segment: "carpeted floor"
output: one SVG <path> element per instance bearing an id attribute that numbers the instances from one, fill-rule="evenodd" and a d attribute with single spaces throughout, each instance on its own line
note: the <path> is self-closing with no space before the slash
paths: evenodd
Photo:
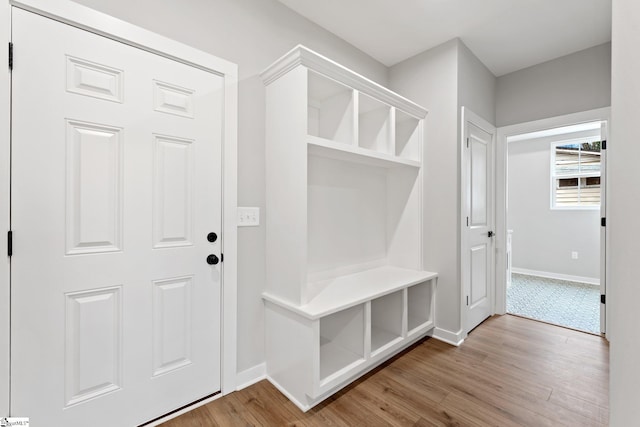
<path id="1" fill-rule="evenodd" d="M 587 284 L 539 277 L 513 273 L 512 278 L 512 284 L 507 290 L 507 312 L 513 314 L 535 319 L 596 334 L 600 334 L 600 292 L 599 287 Z"/>

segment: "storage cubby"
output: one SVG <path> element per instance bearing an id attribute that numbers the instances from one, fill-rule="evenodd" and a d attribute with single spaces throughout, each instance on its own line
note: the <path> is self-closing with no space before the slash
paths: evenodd
<path id="1" fill-rule="evenodd" d="M 433 285 L 431 281 L 427 281 L 413 286 L 408 287 L 407 304 L 408 329 L 409 333 L 414 330 L 432 321 L 432 296 Z"/>
<path id="2" fill-rule="evenodd" d="M 361 269 L 374 264 L 379 264 L 387 255 L 386 229 L 387 221 L 387 174 L 385 169 L 315 156 L 308 157 L 307 227 L 308 250 L 307 261 L 308 281 L 312 283 L 339 275 L 347 270 L 354 273 L 354 268 Z"/>
<path id="3" fill-rule="evenodd" d="M 393 154 L 393 137 L 391 123 L 391 107 L 367 95 L 360 93 L 358 107 L 358 143 L 360 147 L 380 153 Z"/>
<path id="4" fill-rule="evenodd" d="M 364 306 L 360 305 L 327 316 L 320 319 L 320 379 L 321 381 L 359 361 L 364 360 Z"/>
<path id="5" fill-rule="evenodd" d="M 395 116 L 395 152 L 396 156 L 403 158 L 420 161 L 421 152 L 420 151 L 421 144 L 420 143 L 421 135 L 420 120 L 397 109 Z"/>
<path id="6" fill-rule="evenodd" d="M 266 219 L 267 271 L 265 292 L 265 346 L 267 378 L 303 410 L 307 410 L 388 358 L 425 336 L 434 327 L 431 318 L 436 273 L 423 271 L 422 234 L 423 209 L 422 128 L 426 110 L 416 104 L 308 49 L 298 45 L 261 74 L 266 86 L 266 208 L 269 213 Z M 414 330 L 407 334 L 407 315 L 411 312 L 409 324 Z"/>
<path id="7" fill-rule="evenodd" d="M 404 307 L 403 300 L 403 291 L 401 290 L 375 299 L 371 301 L 371 351 L 373 355 L 395 341 L 402 338 L 402 323 Z"/>
<path id="8" fill-rule="evenodd" d="M 354 144 L 354 113 L 353 90 L 341 84 L 309 70 L 308 75 L 308 103 L 307 130 L 308 134 L 314 136 L 350 145 Z"/>

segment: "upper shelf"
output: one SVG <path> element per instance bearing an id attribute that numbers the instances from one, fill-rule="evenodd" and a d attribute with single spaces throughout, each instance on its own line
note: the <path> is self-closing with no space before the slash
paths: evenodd
<path id="1" fill-rule="evenodd" d="M 272 295 L 267 292 L 263 293 L 263 297 L 270 302 L 283 306 L 309 319 L 314 320 L 393 292 L 400 289 L 433 279 L 437 277 L 437 273 L 413 270 L 389 266 L 375 268 L 325 281 L 323 290 L 307 304 L 300 306 L 293 305 Z"/>
<path id="2" fill-rule="evenodd" d="M 387 169 L 404 166 L 409 167 L 420 168 L 421 164 L 419 161 L 412 160 L 374 151 L 356 146 L 341 143 L 309 135 L 308 134 L 307 139 L 308 153 L 314 155 L 322 157 L 353 162 L 373 166 L 382 167 Z"/>
<path id="3" fill-rule="evenodd" d="M 385 103 L 398 108 L 420 119 L 426 117 L 428 111 L 417 104 L 359 74 L 354 72 L 339 64 L 301 45 L 298 45 L 279 59 L 260 74 L 265 84 L 269 84 L 294 68 L 300 65 L 310 68 L 335 80 L 375 98 Z"/>

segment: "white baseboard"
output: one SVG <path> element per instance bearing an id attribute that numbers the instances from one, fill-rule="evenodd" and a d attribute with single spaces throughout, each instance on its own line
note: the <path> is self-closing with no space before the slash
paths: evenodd
<path id="1" fill-rule="evenodd" d="M 569 281 L 574 282 L 584 283 L 596 286 L 600 286 L 600 282 L 599 278 L 595 278 L 578 276 L 569 275 L 557 273 L 548 272 L 532 270 L 520 268 L 512 267 L 512 273 L 521 274 L 553 279 Z"/>
<path id="2" fill-rule="evenodd" d="M 453 332 L 436 327 L 433 332 L 432 337 L 439 340 L 454 346 L 459 346 L 464 342 L 463 334 L 462 330 L 457 332 Z"/>
<path id="3" fill-rule="evenodd" d="M 266 378 L 266 363 L 262 363 L 255 366 L 238 373 L 237 372 L 236 379 L 236 383 L 237 384 L 236 390 L 241 390 L 254 384 Z"/>
<path id="4" fill-rule="evenodd" d="M 289 393 L 288 393 L 284 387 L 283 387 L 276 381 L 267 375 L 266 379 L 277 389 L 284 395 L 293 403 L 303 412 L 308 411 L 311 407 L 310 405 L 301 403 Z"/>

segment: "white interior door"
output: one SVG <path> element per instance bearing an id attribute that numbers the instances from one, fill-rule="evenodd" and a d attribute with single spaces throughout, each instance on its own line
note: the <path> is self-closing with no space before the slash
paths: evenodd
<path id="1" fill-rule="evenodd" d="M 221 232 L 221 157 L 223 78 L 215 75 L 14 7 L 12 37 L 15 48 L 12 81 L 12 226 L 15 248 L 11 263 L 12 279 L 11 415 L 30 417 L 34 425 L 87 426 L 138 425 L 220 390 L 221 264 L 208 264 L 220 256 L 220 239 L 210 242 L 208 234 Z"/>
<path id="2" fill-rule="evenodd" d="M 493 165 L 495 128 L 466 109 L 464 115 L 463 170 L 463 215 L 464 219 L 462 245 L 463 311 L 463 323 L 464 331 L 466 334 L 493 313 L 494 263 L 494 213 L 493 196 L 494 182 Z"/>

